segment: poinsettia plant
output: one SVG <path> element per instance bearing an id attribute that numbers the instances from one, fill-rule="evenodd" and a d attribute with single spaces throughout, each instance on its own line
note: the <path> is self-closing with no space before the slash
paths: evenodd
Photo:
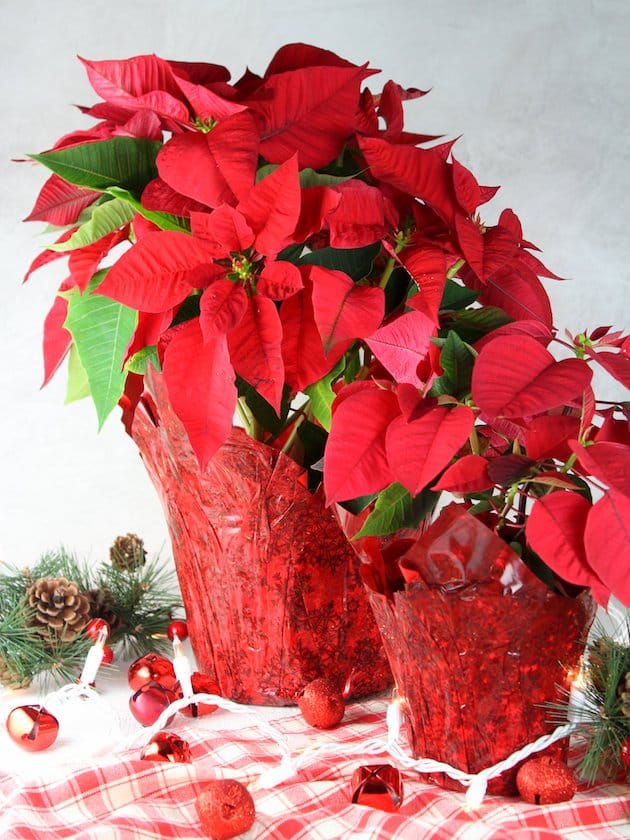
<path id="1" fill-rule="evenodd" d="M 386 535 L 417 524 L 432 510 L 441 491 L 448 491 L 518 548 L 525 560 L 558 591 L 589 586 L 603 604 L 611 591 L 630 604 L 630 443 L 628 403 L 598 403 L 590 386 L 594 366 L 627 387 L 630 380 L 630 339 L 609 327 L 558 336 L 543 279 L 559 280 L 541 261 L 512 209 L 503 209 L 495 225 L 481 220 L 480 209 L 499 188 L 480 185 L 443 138 L 405 131 L 402 105 L 425 94 L 390 81 L 376 94 L 364 83 L 377 71 L 313 46 L 293 43 L 278 50 L 262 77 L 249 70 L 235 83 L 225 67 L 142 55 L 120 61 L 82 61 L 100 103 L 79 109 L 97 123 L 63 136 L 50 150 L 29 156 L 52 171 L 27 220 L 45 221 L 61 230 L 57 240 L 35 259 L 29 271 L 64 257 L 69 268 L 44 324 L 45 383 L 68 357 L 70 399 L 91 392 L 101 424 L 118 403 L 129 431 L 149 365 L 160 372 L 202 468 L 229 436 L 236 411 L 250 435 L 288 453 L 303 465 L 310 489 L 323 485 L 327 501 L 368 513 L 361 535 Z"/>

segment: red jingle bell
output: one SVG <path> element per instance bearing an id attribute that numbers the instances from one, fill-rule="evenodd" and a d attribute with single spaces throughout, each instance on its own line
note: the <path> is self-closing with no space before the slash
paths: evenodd
<path id="1" fill-rule="evenodd" d="M 56 718 L 41 705 L 25 705 L 14 708 L 9 714 L 6 721 L 6 728 L 12 740 L 23 749 L 30 752 L 45 750 L 56 740 L 59 729 L 59 724 Z"/>
<path id="2" fill-rule="evenodd" d="M 400 772 L 394 766 L 387 764 L 361 766 L 354 772 L 351 780 L 352 796 L 352 803 L 379 809 L 386 812 L 395 812 L 401 806 L 403 799 L 403 787 Z"/>
<path id="3" fill-rule="evenodd" d="M 630 737 L 625 739 L 622 743 L 620 747 L 620 758 L 625 767 L 630 768 Z"/>
<path id="4" fill-rule="evenodd" d="M 343 718 L 345 711 L 345 703 L 342 693 L 337 685 L 331 680 L 324 678 L 318 678 L 309 683 L 300 693 L 297 698 L 297 703 L 304 718 L 311 726 L 322 729 L 328 729 L 337 725 Z"/>
<path id="5" fill-rule="evenodd" d="M 170 641 L 173 641 L 176 635 L 180 641 L 184 641 L 188 636 L 188 631 L 186 622 L 182 620 L 174 620 L 167 626 L 167 635 Z"/>
<path id="6" fill-rule="evenodd" d="M 192 760 L 188 742 L 179 737 L 177 734 L 165 730 L 161 730 L 154 735 L 142 751 L 140 758 L 143 760 L 147 760 L 177 763 L 190 763 Z"/>
<path id="7" fill-rule="evenodd" d="M 98 638 L 101 629 L 105 629 L 109 637 L 110 633 L 110 626 L 108 622 L 101 618 L 94 618 L 89 621 L 85 628 L 85 633 L 88 638 L 95 640 Z"/>
<path id="8" fill-rule="evenodd" d="M 134 691 L 151 682 L 160 684 L 166 688 L 172 690 L 176 682 L 175 674 L 173 665 L 171 661 L 165 657 L 154 653 L 148 653 L 134 661 L 129 667 L 128 672 L 128 683 L 130 688 Z"/>
<path id="9" fill-rule="evenodd" d="M 236 780 L 228 779 L 210 781 L 204 785 L 196 800 L 196 809 L 204 831 L 206 835 L 214 840 L 228 840 L 246 832 L 253 824 L 255 820 L 255 806 L 251 795 L 245 786 Z"/>
<path id="10" fill-rule="evenodd" d="M 192 689 L 195 694 L 212 694 L 220 696 L 221 694 L 218 684 L 212 677 L 198 672 L 194 672 L 191 676 Z M 215 704 L 203 703 L 194 703 L 182 708 L 181 713 L 186 716 L 193 717 L 202 716 L 213 713 L 219 707 Z M 175 687 L 175 692 L 178 699 L 184 697 L 178 682 Z"/>
<path id="11" fill-rule="evenodd" d="M 176 698 L 174 692 L 157 683 L 149 683 L 140 687 L 131 697 L 129 701 L 130 710 L 137 721 L 142 725 L 146 727 L 153 725 L 158 719 L 162 713 Z M 166 722 L 170 723 L 174 715 Z"/>
<path id="12" fill-rule="evenodd" d="M 103 645 L 103 657 L 101 663 L 104 666 L 109 665 L 113 662 L 114 658 L 114 652 L 112 648 L 107 645 Z"/>

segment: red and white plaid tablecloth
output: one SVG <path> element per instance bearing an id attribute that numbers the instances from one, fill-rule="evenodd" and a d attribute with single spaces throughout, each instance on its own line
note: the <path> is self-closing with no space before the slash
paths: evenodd
<path id="1" fill-rule="evenodd" d="M 609 786 L 578 793 L 571 802 L 539 807 L 517 800 L 489 797 L 475 814 L 464 811 L 464 796 L 420 783 L 413 773 L 404 773 L 404 802 L 399 812 L 391 814 L 350 803 L 350 779 L 356 766 L 375 763 L 374 757 L 320 757 L 303 769 L 299 777 L 268 791 L 255 785 L 262 771 L 278 764 L 278 747 L 247 717 L 239 717 L 240 729 L 226 719 L 230 712 L 220 711 L 209 717 L 193 720 L 178 715 L 169 728 L 190 742 L 193 764 L 170 764 L 138 760 L 139 749 L 113 750 L 107 758 L 91 759 L 77 742 L 75 761 L 37 775 L 37 756 L 33 757 L 28 775 L 12 773 L 5 756 L 0 755 L 0 839 L 5 840 L 46 840 L 50 838 L 75 838 L 79 840 L 151 840 L 159 838 L 197 838 L 203 836 L 193 803 L 205 779 L 230 776 L 248 784 L 255 800 L 257 819 L 243 840 L 258 838 L 326 840 L 381 838 L 408 840 L 467 838 L 474 840 L 549 840 L 560 837 L 584 840 L 630 837 L 630 790 L 624 786 Z M 385 736 L 385 700 L 376 700 L 350 705 L 343 723 L 331 732 L 317 732 L 306 725 L 299 713 L 273 722 L 297 746 L 323 741 L 359 743 L 374 736 Z"/>

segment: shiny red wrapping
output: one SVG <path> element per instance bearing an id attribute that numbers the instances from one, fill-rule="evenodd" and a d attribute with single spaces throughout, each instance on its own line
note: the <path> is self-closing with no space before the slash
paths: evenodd
<path id="1" fill-rule="evenodd" d="M 358 568 L 359 563 L 332 512 L 325 508 L 321 494 L 311 494 L 299 480 L 303 470 L 283 453 L 249 438 L 242 429 L 234 429 L 202 475 L 181 424 L 170 407 L 163 382 L 157 374 L 150 379 L 150 392 L 136 411 L 132 433 L 165 509 L 192 647 L 201 672 L 215 676 L 223 695 L 238 702 L 267 705 L 292 705 L 300 688 L 319 676 L 335 679 L 351 698 L 378 691 L 391 684 L 391 674 Z"/>
<path id="2" fill-rule="evenodd" d="M 376 563 L 365 566 L 365 579 L 405 713 L 413 756 L 441 760 L 463 771 L 475 773 L 498 762 L 553 728 L 547 721 L 550 712 L 539 705 L 559 700 L 557 686 L 569 687 L 566 670 L 577 665 L 594 612 L 593 600 L 585 593 L 574 599 L 555 595 L 529 571 L 509 546 L 459 505 L 451 505 L 397 562 L 404 581 L 397 591 L 388 590 L 382 568 Z M 515 795 L 516 768 L 489 782 L 490 793 Z M 430 781 L 458 790 L 460 785 L 442 774 L 435 774 Z"/>

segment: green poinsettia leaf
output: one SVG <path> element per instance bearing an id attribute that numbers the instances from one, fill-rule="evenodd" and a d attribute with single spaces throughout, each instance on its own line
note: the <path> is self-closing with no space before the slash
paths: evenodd
<path id="1" fill-rule="evenodd" d="M 86 372 L 81 362 L 75 344 L 71 345 L 68 357 L 68 377 L 66 393 L 65 404 L 69 404 L 80 400 L 90 396 L 90 387 Z"/>
<path id="2" fill-rule="evenodd" d="M 131 205 L 120 199 L 115 198 L 94 207 L 90 219 L 81 225 L 69 239 L 61 243 L 49 245 L 48 250 L 63 252 L 72 250 L 89 245 L 124 226 L 133 219 L 135 212 Z"/>
<path id="3" fill-rule="evenodd" d="M 64 326 L 71 334 L 81 363 L 85 370 L 96 409 L 100 429 L 122 395 L 127 374 L 123 369 L 124 356 L 135 330 L 137 322 L 137 312 L 94 292 L 107 272 L 102 270 L 94 277 L 87 290 L 82 295 L 77 288 L 73 289 L 68 301 L 68 313 Z"/>
<path id="4" fill-rule="evenodd" d="M 299 180 L 301 189 L 316 186 L 333 186 L 348 180 L 354 176 L 337 176 L 324 173 L 320 173 L 311 168 L 305 168 L 299 172 Z M 278 164 L 266 164 L 258 169 L 256 173 L 256 183 L 269 175 L 278 168 Z"/>
<path id="5" fill-rule="evenodd" d="M 136 197 L 135 198 L 130 191 L 119 187 L 112 187 L 107 190 L 108 194 L 127 203 L 137 213 L 163 230 L 173 230 L 177 231 L 190 232 L 190 224 L 185 220 L 176 216 L 158 211 L 147 210 Z"/>
<path id="6" fill-rule="evenodd" d="M 367 276 L 371 271 L 374 260 L 380 252 L 381 246 L 380 242 L 365 247 L 348 249 L 342 249 L 327 247 L 313 251 L 302 256 L 298 262 L 302 264 L 315 265 L 344 272 L 354 280 L 359 280 Z"/>
<path id="7" fill-rule="evenodd" d="M 124 137 L 116 137 L 109 140 L 87 143 L 28 156 L 39 162 L 68 182 L 100 191 L 117 186 L 139 193 L 148 182 L 157 176 L 155 159 L 163 143 L 140 138 Z"/>
<path id="8" fill-rule="evenodd" d="M 314 416 L 325 430 L 329 432 L 331 424 L 331 410 L 332 404 L 336 396 L 331 386 L 344 368 L 344 360 L 342 359 L 326 376 L 306 388 L 305 392 L 310 399 L 310 407 Z"/>
<path id="9" fill-rule="evenodd" d="M 161 368 L 156 345 L 152 345 L 143 348 L 131 356 L 125 364 L 125 370 L 129 372 L 141 375 L 145 375 L 148 367 L 150 364 L 157 372 L 161 372 Z"/>
<path id="10" fill-rule="evenodd" d="M 512 318 L 501 308 L 494 306 L 485 306 L 480 308 L 463 310 L 452 314 L 450 324 L 464 341 L 472 344 L 479 339 L 493 330 L 512 322 Z"/>
<path id="11" fill-rule="evenodd" d="M 378 494 L 374 509 L 369 515 L 360 531 L 356 534 L 355 538 L 385 535 L 407 528 L 414 528 L 434 510 L 440 494 L 426 489 L 414 497 L 399 483 L 393 483 Z"/>
<path id="12" fill-rule="evenodd" d="M 467 288 L 451 279 L 447 279 L 444 288 L 442 299 L 440 306 L 440 311 L 451 310 L 462 310 L 473 303 L 479 297 L 479 292 Z"/>
<path id="13" fill-rule="evenodd" d="M 450 330 L 440 352 L 440 362 L 445 374 L 440 378 L 447 386 L 447 390 L 443 393 L 449 393 L 454 396 L 462 396 L 470 393 L 470 385 L 475 356 L 475 351 L 459 337 L 457 333 Z"/>

